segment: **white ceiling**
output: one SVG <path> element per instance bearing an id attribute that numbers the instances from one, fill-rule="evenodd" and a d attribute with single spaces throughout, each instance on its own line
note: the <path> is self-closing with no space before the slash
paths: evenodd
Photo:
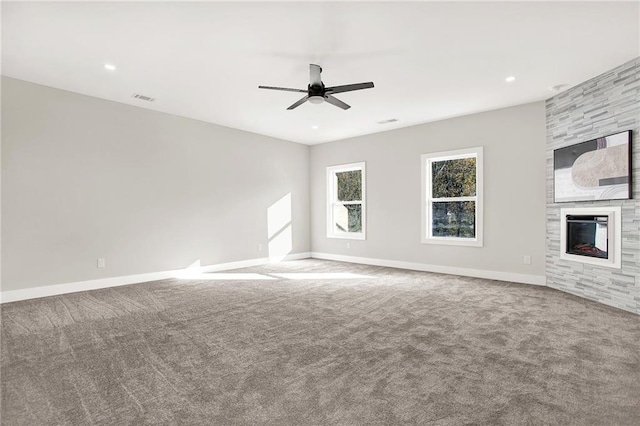
<path id="1" fill-rule="evenodd" d="M 473 3 L 267 3 L 12 3 L 2 2 L 2 74 L 58 88 L 307 144 L 313 144 L 550 98 L 549 87 L 560 84 L 575 85 L 640 55 L 639 2 Z M 336 96 L 353 107 L 346 112 L 328 104 L 305 104 L 292 112 L 285 109 L 302 96 L 296 93 L 258 90 L 258 84 L 307 88 L 309 63 L 319 63 L 324 69 L 322 76 L 326 86 L 373 81 L 376 88 Z M 130 98 L 134 92 L 157 98 L 152 104 Z M 397 123 L 381 125 L 376 122 L 397 117 Z M 116 71 L 105 71 L 104 63 L 114 63 Z M 509 85 L 504 78 L 514 74 L 518 79 Z"/>

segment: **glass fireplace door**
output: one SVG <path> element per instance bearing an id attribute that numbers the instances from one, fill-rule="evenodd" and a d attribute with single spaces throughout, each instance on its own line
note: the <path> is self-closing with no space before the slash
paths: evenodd
<path id="1" fill-rule="evenodd" d="M 608 259 L 608 216 L 576 216 L 566 215 L 567 225 L 567 243 L 566 252 L 570 254 L 607 259 Z"/>

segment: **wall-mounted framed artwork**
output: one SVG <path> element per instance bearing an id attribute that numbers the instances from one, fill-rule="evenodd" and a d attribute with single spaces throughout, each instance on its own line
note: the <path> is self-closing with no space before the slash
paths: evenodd
<path id="1" fill-rule="evenodd" d="M 593 201 L 631 198 L 631 147 L 632 131 L 628 130 L 554 150 L 554 202 Z"/>

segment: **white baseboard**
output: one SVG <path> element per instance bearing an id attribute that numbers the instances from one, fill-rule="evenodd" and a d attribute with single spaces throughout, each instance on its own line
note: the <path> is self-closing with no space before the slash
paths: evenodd
<path id="1" fill-rule="evenodd" d="M 313 252 L 312 251 L 311 256 L 313 258 L 331 260 L 353 263 L 396 268 L 428 272 L 465 276 L 503 281 L 545 286 L 547 277 L 543 276 L 507 272 L 483 270 L 467 268 L 446 266 L 400 261 L 360 257 Z"/>
<path id="2" fill-rule="evenodd" d="M 231 270 L 267 264 L 283 260 L 297 260 L 307 258 L 313 258 L 404 269 L 465 276 L 529 284 L 538 285 L 546 285 L 546 278 L 542 276 L 496 271 L 492 271 L 436 265 L 389 260 L 312 252 L 306 252 L 288 255 L 281 258 L 261 258 L 238 261 L 192 268 L 188 268 L 189 273 L 202 273 Z M 0 303 L 4 303 L 64 294 L 140 283 L 184 276 L 186 269 L 165 271 L 115 277 L 61 284 L 36 287 L 18 290 L 4 291 L 0 292 Z"/>
<path id="3" fill-rule="evenodd" d="M 17 290 L 4 291 L 0 292 L 0 303 L 4 303 L 77 292 L 134 284 L 165 279 L 171 279 L 185 273 L 185 269 L 174 270 L 114 277 L 69 283 L 43 286 Z M 293 254 L 277 258 L 261 258 L 217 264 L 193 268 L 187 268 L 189 272 L 201 273 L 221 271 L 257 266 L 283 260 L 297 260 L 311 257 L 309 252 Z"/>

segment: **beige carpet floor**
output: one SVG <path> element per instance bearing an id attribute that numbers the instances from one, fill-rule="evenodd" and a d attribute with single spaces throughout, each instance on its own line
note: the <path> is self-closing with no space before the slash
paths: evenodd
<path id="1" fill-rule="evenodd" d="M 167 280 L 6 304 L 1 307 L 1 425 L 412 425 L 640 425 L 640 317 L 543 287 L 316 260 L 303 260 L 240 270 L 189 280 Z"/>

